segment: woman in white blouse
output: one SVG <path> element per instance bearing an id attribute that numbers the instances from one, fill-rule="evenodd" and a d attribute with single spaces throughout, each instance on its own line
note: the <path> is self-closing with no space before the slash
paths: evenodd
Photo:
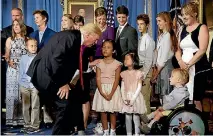
<path id="1" fill-rule="evenodd" d="M 159 13 L 156 19 L 157 20 L 158 30 L 158 34 L 157 49 L 156 47 L 157 53 L 157 58 L 155 70 L 152 77 L 151 82 L 155 82 L 157 83 L 156 86 L 155 93 L 160 95 L 159 96 L 162 103 L 162 97 L 170 93 L 172 89 L 169 83 L 169 78 L 173 69 L 172 62 L 172 58 L 174 54 L 174 53 L 177 49 L 177 39 L 174 32 L 172 28 L 172 20 L 169 12 L 163 12 Z"/>

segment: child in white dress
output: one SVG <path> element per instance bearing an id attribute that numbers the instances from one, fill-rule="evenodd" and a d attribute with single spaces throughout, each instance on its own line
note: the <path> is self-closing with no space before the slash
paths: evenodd
<path id="1" fill-rule="evenodd" d="M 139 130 L 140 122 L 140 116 L 138 115 L 146 113 L 147 111 L 145 103 L 143 96 L 141 92 L 142 84 L 143 73 L 141 71 L 137 70 L 134 69 L 134 67 L 135 61 L 134 63 L 135 58 L 135 54 L 133 53 L 127 53 L 125 56 L 124 64 L 128 69 L 125 71 L 121 72 L 122 83 L 121 84 L 121 92 L 123 101 L 123 105 L 122 112 L 125 113 L 126 123 L 126 127 L 127 135 L 132 135 L 132 117 L 134 122 L 135 128 L 135 135 L 139 135 L 140 133 L 140 128 Z"/>
<path id="2" fill-rule="evenodd" d="M 114 42 L 111 40 L 105 40 L 102 47 L 102 51 L 104 58 L 95 66 L 97 66 L 96 71 L 96 77 L 97 87 L 98 87 L 95 93 L 93 103 L 92 109 L 96 111 L 97 112 L 101 112 L 101 120 L 104 132 L 104 135 L 109 135 L 108 123 L 107 118 L 107 113 L 110 113 L 110 118 L 111 126 L 110 135 L 115 135 L 116 123 L 116 116 L 115 112 L 121 112 L 122 101 L 121 97 L 120 88 L 118 85 L 119 83 L 121 67 L 121 63 L 113 58 L 114 46 Z"/>

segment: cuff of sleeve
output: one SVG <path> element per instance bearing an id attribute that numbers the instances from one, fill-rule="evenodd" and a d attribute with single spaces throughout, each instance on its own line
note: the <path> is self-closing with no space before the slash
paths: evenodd
<path id="1" fill-rule="evenodd" d="M 165 63 L 159 63 L 158 62 L 157 67 L 164 67 L 165 65 Z"/>

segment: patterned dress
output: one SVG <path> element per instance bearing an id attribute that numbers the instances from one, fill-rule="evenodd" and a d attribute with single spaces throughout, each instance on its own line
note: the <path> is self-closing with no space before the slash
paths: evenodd
<path id="1" fill-rule="evenodd" d="M 20 95 L 18 82 L 19 76 L 18 78 L 19 72 L 19 63 L 20 59 L 23 54 L 26 54 L 25 45 L 25 39 L 23 38 L 15 38 L 12 42 L 11 40 L 10 58 L 15 64 L 16 65 L 16 69 L 12 68 L 13 67 L 8 66 L 6 76 L 6 125 L 24 125 L 24 122 L 22 114 L 21 99 L 21 95 Z"/>

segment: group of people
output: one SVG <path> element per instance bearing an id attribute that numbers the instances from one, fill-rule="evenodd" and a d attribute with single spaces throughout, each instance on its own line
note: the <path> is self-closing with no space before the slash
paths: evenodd
<path id="1" fill-rule="evenodd" d="M 94 96 L 92 104 L 92 111 L 100 112 L 101 124 L 97 129 L 101 129 L 104 135 L 116 135 L 116 121 L 123 122 L 122 116 L 125 115 L 126 135 L 132 135 L 132 120 L 134 123 L 134 132 L 137 136 L 142 132 L 148 135 L 153 124 L 165 115 L 165 111 L 172 109 L 183 104 L 187 98 L 195 103 L 197 109 L 202 110 L 201 100 L 203 99 L 208 75 L 212 71 L 213 63 L 207 60 L 206 52 L 208 45 L 209 37 L 208 26 L 198 23 L 198 4 L 190 2 L 182 7 L 182 15 L 185 26 L 183 28 L 179 37 L 177 37 L 174 31 L 171 17 L 169 12 L 160 12 L 156 19 L 158 27 L 158 37 L 156 43 L 148 33 L 150 20 L 147 14 L 142 14 L 138 15 L 136 20 L 140 34 L 139 39 L 136 29 L 131 26 L 128 22 L 129 12 L 126 6 L 119 6 L 116 10 L 116 15 L 119 26 L 115 29 L 111 27 L 107 26 L 107 12 L 104 7 L 100 7 L 95 10 L 95 18 L 96 24 L 89 23 L 84 25 L 84 17 L 77 15 L 73 18 L 71 14 L 66 14 L 62 16 L 61 27 L 61 32 L 55 32 L 47 26 L 48 19 L 48 13 L 44 10 L 36 10 L 33 14 L 38 30 L 34 31 L 31 27 L 25 25 L 23 21 L 23 15 L 21 9 L 15 7 L 11 12 L 13 21 L 12 25 L 2 30 L 2 38 L 5 43 L 5 51 L 4 56 L 7 63 L 6 82 L 6 125 L 24 125 L 23 131 L 31 133 L 39 130 L 40 122 L 40 110 L 43 106 L 43 111 L 44 123 L 50 127 L 54 121 L 52 134 L 62 135 L 60 134 L 68 135 L 76 129 L 81 134 L 87 126 L 87 122 L 90 110 L 90 94 L 93 89 Z M 152 84 L 156 84 L 154 93 L 158 95 L 162 106 L 155 111 L 151 113 L 150 100 L 152 89 Z M 180 68 L 174 68 L 172 60 L 175 56 Z M 108 112 L 110 115 L 110 125 L 108 125 Z"/>

